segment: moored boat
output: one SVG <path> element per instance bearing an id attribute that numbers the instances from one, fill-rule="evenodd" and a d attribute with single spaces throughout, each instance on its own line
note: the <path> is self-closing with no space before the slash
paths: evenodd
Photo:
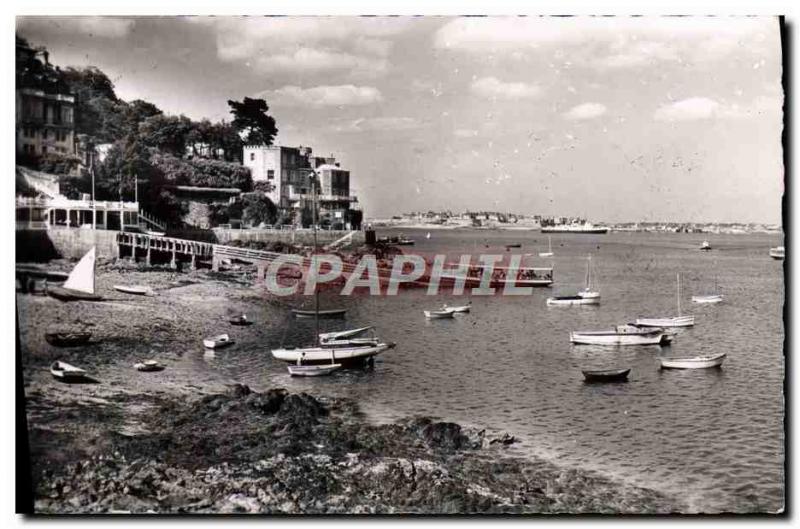
<path id="1" fill-rule="evenodd" d="M 47 288 L 47 294 L 62 301 L 97 301 L 102 299 L 95 291 L 95 262 L 96 250 L 94 246 L 90 251 L 85 254 L 72 270 L 62 287 L 55 286 Z"/>
<path id="2" fill-rule="evenodd" d="M 670 328 L 677 327 L 688 327 L 694 325 L 694 316 L 690 315 L 685 316 L 681 315 L 681 305 L 680 301 L 681 297 L 680 288 L 680 274 L 677 274 L 677 304 L 678 316 L 674 317 L 656 318 L 640 318 L 636 319 L 635 323 L 637 326 Z"/>
<path id="3" fill-rule="evenodd" d="M 548 236 L 548 251 L 546 252 L 540 252 L 538 255 L 541 257 L 551 257 L 554 255 L 552 249 L 552 243 L 551 238 L 552 237 Z"/>
<path id="4" fill-rule="evenodd" d="M 446 304 L 444 304 L 441 310 L 445 310 L 450 311 L 454 313 L 469 313 L 471 309 L 471 301 L 465 305 L 461 306 L 449 306 Z"/>
<path id="5" fill-rule="evenodd" d="M 296 309 L 292 309 L 292 313 L 298 318 L 313 318 L 318 316 L 320 318 L 337 318 L 344 317 L 348 309 L 334 309 L 320 310 L 316 312 L 314 310 Z"/>
<path id="6" fill-rule="evenodd" d="M 703 241 L 700 247 L 700 250 L 704 251 L 708 251 L 712 249 L 712 248 L 709 242 L 707 241 Z"/>
<path id="7" fill-rule="evenodd" d="M 228 334 L 221 334 L 216 336 L 204 339 L 203 342 L 204 346 L 209 349 L 217 349 L 229 346 L 233 344 L 234 342 L 229 336 Z"/>
<path id="8" fill-rule="evenodd" d="M 230 324 L 238 326 L 247 326 L 252 324 L 253 322 L 247 318 L 247 314 L 242 314 L 228 320 Z"/>
<path id="9" fill-rule="evenodd" d="M 659 328 L 642 328 L 631 325 L 618 325 L 614 329 L 598 331 L 575 331 L 570 333 L 570 342 L 581 345 L 664 345 L 668 343 L 672 340 L 672 336 L 665 333 L 663 329 Z"/>
<path id="10" fill-rule="evenodd" d="M 695 369 L 719 367 L 723 362 L 727 354 L 723 352 L 715 355 L 680 358 L 660 358 L 661 369 Z"/>
<path id="11" fill-rule="evenodd" d="M 342 364 L 334 363 L 335 364 L 315 365 L 289 365 L 287 368 L 291 376 L 298 376 L 311 377 L 328 375 L 342 368 Z"/>
<path id="12" fill-rule="evenodd" d="M 86 380 L 88 376 L 87 372 L 82 369 L 61 361 L 56 361 L 51 364 L 50 369 L 52 376 L 61 380 L 68 381 L 77 381 Z"/>
<path id="13" fill-rule="evenodd" d="M 62 347 L 72 347 L 82 345 L 88 342 L 92 335 L 90 332 L 47 332 L 45 336 L 46 341 L 52 345 Z"/>
<path id="14" fill-rule="evenodd" d="M 362 364 L 369 359 L 396 346 L 392 343 L 381 342 L 373 345 L 358 345 L 342 347 L 332 347 L 323 345 L 299 348 L 280 348 L 271 350 L 272 356 L 278 360 L 296 364 L 299 360 L 302 365 L 312 365 L 336 363 L 344 365 Z"/>
<path id="15" fill-rule="evenodd" d="M 543 233 L 571 233 L 594 234 L 604 234 L 608 232 L 609 228 L 605 226 L 596 226 L 588 222 L 584 222 L 582 223 L 562 224 L 558 224 L 550 226 L 544 226 L 539 229 Z"/>
<path id="16" fill-rule="evenodd" d="M 592 289 L 591 278 L 591 256 L 588 257 L 587 264 L 587 269 L 585 279 L 585 288 L 574 295 L 548 297 L 546 301 L 547 305 L 596 305 L 600 303 L 600 293 Z"/>
<path id="17" fill-rule="evenodd" d="M 629 374 L 632 368 L 620 368 L 618 369 L 594 370 L 582 370 L 583 375 L 586 382 L 611 382 L 627 380 Z"/>
<path id="18" fill-rule="evenodd" d="M 455 313 L 454 311 L 447 309 L 439 310 L 423 311 L 426 318 L 431 319 L 440 319 L 453 318 Z"/>
<path id="19" fill-rule="evenodd" d="M 715 294 L 713 295 L 702 295 L 692 296 L 692 302 L 697 303 L 706 304 L 719 303 L 723 301 L 723 295 Z"/>
<path id="20" fill-rule="evenodd" d="M 769 253 L 770 257 L 777 260 L 781 260 L 785 259 L 785 246 L 779 246 L 774 248 L 770 248 Z"/>

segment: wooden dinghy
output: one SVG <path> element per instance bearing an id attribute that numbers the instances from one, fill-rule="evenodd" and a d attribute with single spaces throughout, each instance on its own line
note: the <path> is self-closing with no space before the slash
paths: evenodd
<path id="1" fill-rule="evenodd" d="M 428 319 L 438 319 L 453 318 L 455 313 L 455 312 L 449 309 L 444 309 L 442 310 L 424 311 L 425 317 Z"/>
<path id="2" fill-rule="evenodd" d="M 49 287 L 47 290 L 48 295 L 62 301 L 76 301 L 80 300 L 91 301 L 97 301 L 102 299 L 95 291 L 95 259 L 96 251 L 94 247 L 86 253 L 73 269 L 64 283 L 62 287 Z"/>
<path id="3" fill-rule="evenodd" d="M 723 301 L 723 295 L 719 294 L 715 294 L 711 295 L 704 295 L 692 296 L 692 302 L 696 303 L 707 304 L 719 303 Z"/>
<path id="4" fill-rule="evenodd" d="M 247 318 L 246 314 L 242 314 L 229 320 L 230 324 L 238 326 L 247 326 L 252 324 L 253 322 Z"/>
<path id="5" fill-rule="evenodd" d="M 146 372 L 150 372 L 161 371 L 165 369 L 165 366 L 161 364 L 156 360 L 144 360 L 146 361 L 134 364 L 134 368 L 139 371 Z"/>
<path id="6" fill-rule="evenodd" d="M 49 332 L 44 334 L 47 342 L 54 346 L 63 347 L 73 347 L 86 344 L 93 335 L 89 332 Z"/>
<path id="7" fill-rule="evenodd" d="M 233 344 L 234 342 L 229 336 L 228 334 L 221 334 L 216 336 L 204 339 L 203 342 L 204 346 L 209 349 L 217 349 L 229 346 Z"/>
<path id="8" fill-rule="evenodd" d="M 726 353 L 720 353 L 715 355 L 680 358 L 660 358 L 661 369 L 696 369 L 720 367 L 726 357 Z"/>
<path id="9" fill-rule="evenodd" d="M 80 381 L 88 379 L 88 375 L 86 371 L 62 361 L 56 361 L 51 364 L 50 371 L 55 378 L 66 381 Z"/>
<path id="10" fill-rule="evenodd" d="M 621 368 L 619 369 L 595 370 L 581 370 L 584 376 L 585 382 L 614 382 L 627 380 L 629 374 L 632 368 Z"/>
<path id="11" fill-rule="evenodd" d="M 297 376 L 312 377 L 329 375 L 342 368 L 342 364 L 336 363 L 323 365 L 291 365 L 287 366 L 289 372 L 291 376 Z"/>
<path id="12" fill-rule="evenodd" d="M 319 318 L 337 318 L 344 317 L 348 309 L 328 309 L 326 310 L 319 310 L 318 313 Z M 314 318 L 316 314 L 314 310 L 296 309 L 292 309 L 292 313 L 298 318 Z"/>
<path id="13" fill-rule="evenodd" d="M 154 293 L 150 287 L 138 285 L 114 285 L 113 288 L 118 291 L 134 295 L 140 295 L 145 296 L 150 295 L 154 295 Z"/>

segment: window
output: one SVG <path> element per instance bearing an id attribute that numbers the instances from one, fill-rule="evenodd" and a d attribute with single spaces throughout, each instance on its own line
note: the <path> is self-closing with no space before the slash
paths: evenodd
<path id="1" fill-rule="evenodd" d="M 273 180 L 275 175 L 274 172 L 275 171 L 271 169 L 267 171 L 267 177 L 269 180 Z"/>
<path id="2" fill-rule="evenodd" d="M 250 160 L 253 161 L 255 160 L 255 153 L 250 153 Z"/>

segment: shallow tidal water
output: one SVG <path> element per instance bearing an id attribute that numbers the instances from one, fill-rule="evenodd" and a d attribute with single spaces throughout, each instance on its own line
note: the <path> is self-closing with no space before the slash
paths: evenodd
<path id="1" fill-rule="evenodd" d="M 223 291 L 214 299 L 178 288 L 146 303 L 172 302 L 175 310 L 191 314 L 192 325 L 137 328 L 131 332 L 150 338 L 118 344 L 130 354 L 151 355 L 156 337 L 163 348 L 182 347 L 180 359 L 163 375 L 194 379 L 239 381 L 259 391 L 274 387 L 356 399 L 371 419 L 382 422 L 423 414 L 489 430 L 490 434 L 508 431 L 521 441 L 511 449 L 515 455 L 544 457 L 558 464 L 597 471 L 615 478 L 675 495 L 688 512 L 776 512 L 784 506 L 784 385 L 783 264 L 768 257 L 768 248 L 782 244 L 782 236 L 763 234 L 739 235 L 619 233 L 602 235 L 552 234 L 554 259 L 539 258 L 537 254 L 547 249 L 547 236 L 530 231 L 436 230 L 425 240 L 425 231 L 402 229 L 418 243 L 402 250 L 423 254 L 448 253 L 455 262 L 461 253 L 531 253 L 526 266 L 555 266 L 555 286 L 535 289 L 531 296 L 465 296 L 457 300 L 447 293 L 427 297 L 424 289 L 403 290 L 397 297 L 323 296 L 322 307 L 347 306 L 346 320 L 320 320 L 322 332 L 375 324 L 381 337 L 398 345 L 380 357 L 373 370 L 340 372 L 331 377 L 302 379 L 289 378 L 285 364 L 272 359 L 268 349 L 283 345 L 305 345 L 313 338 L 314 320 L 294 320 L 285 309 L 256 295 L 227 299 Z M 696 327 L 680 331 L 671 346 L 599 347 L 570 345 L 569 331 L 607 328 L 642 316 L 661 317 L 676 315 L 676 272 L 681 272 L 683 314 L 695 314 Z M 544 300 L 550 295 L 582 288 L 588 253 L 592 255 L 594 284 L 603 297 L 600 306 L 547 307 Z M 661 371 L 656 357 L 707 354 L 724 351 L 728 355 L 721 369 Z M 628 383 L 585 385 L 580 368 L 632 367 Z M 473 311 L 450 320 L 427 321 L 421 311 L 472 299 Z M 204 352 L 199 338 L 227 331 L 237 343 L 217 352 Z M 693 305 L 689 298 L 714 290 L 715 278 L 726 301 L 717 305 Z M 257 323 L 246 328 L 227 325 L 229 314 L 244 311 Z M 122 298 L 114 308 L 136 319 L 138 301 Z M 702 253 L 698 248 L 705 239 L 716 249 Z M 397 234 L 400 230 L 382 230 L 379 235 Z M 509 243 L 521 243 L 521 248 L 505 249 Z"/>
<path id="2" fill-rule="evenodd" d="M 395 297 L 324 297 L 323 304 L 349 307 L 346 321 L 321 320 L 323 331 L 375 324 L 383 338 L 397 342 L 397 348 L 383 355 L 372 372 L 343 372 L 325 379 L 292 379 L 268 353 L 269 346 L 302 345 L 313 335 L 313 322 L 284 317 L 242 330 L 239 345 L 202 364 L 260 389 L 273 386 L 356 398 L 369 415 L 382 422 L 420 413 L 513 434 L 521 440 L 514 450 L 603 473 L 637 484 L 676 494 L 691 511 L 777 511 L 783 507 L 784 397 L 783 262 L 769 258 L 768 249 L 781 243 L 781 236 L 762 234 L 740 235 L 613 233 L 603 235 L 553 234 L 555 287 L 536 289 L 531 297 L 472 296 L 473 311 L 450 320 L 426 321 L 421 311 L 458 301 L 445 293 L 430 298 L 423 290 L 407 290 Z M 660 317 L 676 315 L 676 272 L 681 272 L 683 313 L 696 315 L 696 327 L 681 331 L 671 346 L 598 347 L 570 345 L 569 331 L 602 329 L 643 316 Z M 547 238 L 538 232 L 435 230 L 427 241 L 420 230 L 402 230 L 418 243 L 403 250 L 428 255 L 444 251 L 455 258 L 463 252 L 506 253 L 505 244 L 521 242 L 512 252 L 535 254 L 525 259 L 528 266 L 543 266 L 549 261 L 536 255 L 546 250 Z M 603 297 L 600 306 L 548 307 L 544 301 L 549 294 L 582 287 L 588 253 L 593 255 L 593 278 Z M 725 351 L 728 355 L 721 369 L 660 371 L 657 357 L 708 354 Z M 580 368 L 632 367 L 628 383 L 584 385 Z M 715 277 L 725 301 L 717 305 L 692 305 L 690 297 L 714 290 Z M 698 251 L 701 240 L 710 240 L 713 252 Z"/>

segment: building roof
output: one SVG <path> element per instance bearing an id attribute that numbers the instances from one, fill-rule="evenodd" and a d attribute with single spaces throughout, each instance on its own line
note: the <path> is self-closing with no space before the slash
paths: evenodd
<path id="1" fill-rule="evenodd" d="M 330 164 L 324 164 L 319 166 L 314 170 L 318 171 L 327 170 L 334 170 L 347 171 L 347 169 L 345 169 L 339 166 Z"/>
<path id="2" fill-rule="evenodd" d="M 207 187 L 193 186 L 173 185 L 169 185 L 168 188 L 183 192 L 203 194 L 204 193 L 224 194 L 237 195 L 241 194 L 243 192 L 238 188 L 219 188 Z"/>

